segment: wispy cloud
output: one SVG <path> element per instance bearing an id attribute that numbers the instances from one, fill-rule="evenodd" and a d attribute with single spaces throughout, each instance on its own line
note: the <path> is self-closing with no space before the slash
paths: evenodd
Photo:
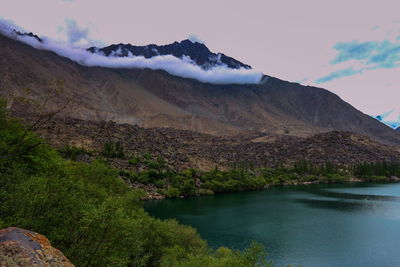
<path id="1" fill-rule="evenodd" d="M 65 27 L 62 27 L 61 30 L 67 37 L 68 39 L 68 43 L 73 46 L 87 46 L 90 44 L 90 40 L 88 35 L 89 33 L 89 29 L 87 28 L 80 28 L 77 24 L 75 20 L 69 18 L 65 20 Z"/>
<path id="2" fill-rule="evenodd" d="M 322 83 L 348 76 L 359 74 L 369 70 L 380 69 L 387 69 L 400 67 L 400 36 L 395 40 L 391 41 L 387 40 L 379 41 L 371 41 L 361 42 L 357 41 L 347 42 L 341 42 L 334 45 L 333 48 L 338 52 L 335 58 L 329 63 L 332 65 L 337 65 L 339 66 L 344 63 L 355 63 L 357 67 L 353 66 L 344 68 L 333 72 L 323 77 L 319 78 L 314 82 L 318 83 Z"/>
<path id="3" fill-rule="evenodd" d="M 355 41 L 347 43 L 337 43 L 334 47 L 339 53 L 335 59 L 330 63 L 335 64 L 351 60 L 356 60 L 360 61 L 370 68 L 392 68 L 400 66 L 400 42 L 391 42 L 386 40 L 379 42 L 359 42 Z"/>
<path id="4" fill-rule="evenodd" d="M 333 72 L 323 77 L 317 79 L 315 82 L 319 84 L 322 83 L 328 82 L 333 80 L 348 76 L 350 76 L 361 73 L 364 71 L 362 70 L 356 70 L 351 67 L 348 68 Z"/>

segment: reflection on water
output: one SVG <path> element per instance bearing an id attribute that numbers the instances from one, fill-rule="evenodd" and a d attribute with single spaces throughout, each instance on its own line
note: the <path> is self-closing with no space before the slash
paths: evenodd
<path id="1" fill-rule="evenodd" d="M 349 188 L 344 188 L 344 190 L 328 190 L 320 189 L 310 190 L 309 192 L 313 194 L 325 197 L 335 198 L 346 199 L 368 200 L 390 201 L 400 201 L 400 197 L 396 196 L 380 195 L 371 194 L 351 193 L 346 193 L 346 191 L 350 191 Z"/>
<path id="2" fill-rule="evenodd" d="M 382 208 L 384 205 L 373 203 L 350 202 L 342 201 L 322 200 L 314 199 L 299 199 L 298 202 L 301 203 L 305 204 L 312 208 L 328 209 L 332 209 L 342 211 L 353 212 L 355 211 L 364 209 L 365 210 L 371 209 L 375 209 L 379 206 Z"/>
<path id="3" fill-rule="evenodd" d="M 262 243 L 267 247 L 271 259 L 278 264 L 299 264 L 306 266 L 400 266 L 400 254 L 397 250 L 400 246 L 400 184 L 358 184 L 354 185 L 335 185 L 276 188 L 263 191 L 231 194 L 185 199 L 148 202 L 145 207 L 152 215 L 162 218 L 175 218 L 182 223 L 195 226 L 212 247 L 223 246 L 241 249 L 249 245 L 252 239 Z"/>

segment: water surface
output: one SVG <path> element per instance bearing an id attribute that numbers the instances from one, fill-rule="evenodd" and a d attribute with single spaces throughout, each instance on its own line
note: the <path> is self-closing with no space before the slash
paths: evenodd
<path id="1" fill-rule="evenodd" d="M 400 184 L 358 184 L 354 185 L 318 185 L 295 187 L 275 188 L 262 191 L 227 194 L 206 197 L 148 202 L 144 206 L 151 215 L 161 218 L 176 218 L 180 223 L 190 225 L 198 229 L 199 233 L 212 247 L 225 246 L 237 249 L 246 248 L 253 239 L 265 245 L 271 260 L 278 265 L 290 264 L 308 266 L 400 266 Z"/>

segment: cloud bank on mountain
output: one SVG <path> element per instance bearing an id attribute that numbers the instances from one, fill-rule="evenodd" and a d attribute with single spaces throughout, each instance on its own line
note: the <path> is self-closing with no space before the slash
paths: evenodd
<path id="1" fill-rule="evenodd" d="M 79 29 L 74 21 L 70 20 L 66 22 L 65 34 L 67 34 L 68 43 L 59 42 L 55 40 L 45 37 L 41 37 L 42 42 L 29 36 L 17 35 L 14 29 L 23 32 L 27 32 L 8 21 L 0 20 L 0 31 L 1 33 L 30 45 L 38 49 L 52 51 L 59 55 L 70 59 L 84 66 L 94 66 L 110 68 L 125 68 L 129 69 L 138 68 L 146 68 L 156 70 L 164 70 L 173 75 L 197 80 L 205 83 L 224 84 L 255 84 L 261 81 L 263 74 L 256 71 L 242 68 L 240 69 L 233 69 L 229 68 L 225 65 L 219 65 L 207 70 L 202 69 L 201 67 L 195 64 L 187 57 L 182 59 L 169 55 L 156 56 L 151 58 L 146 58 L 142 56 L 135 56 L 131 55 L 124 57 L 105 56 L 101 54 L 94 54 L 87 51 L 81 46 L 88 42 L 88 30 Z"/>

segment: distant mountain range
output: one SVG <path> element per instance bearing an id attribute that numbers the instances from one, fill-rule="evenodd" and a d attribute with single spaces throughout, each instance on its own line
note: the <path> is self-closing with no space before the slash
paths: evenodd
<path id="1" fill-rule="evenodd" d="M 304 137 L 333 130 L 348 131 L 367 135 L 380 142 L 393 145 L 400 145 L 400 135 L 396 132 L 373 118 L 364 114 L 345 102 L 336 95 L 324 89 L 302 85 L 285 81 L 265 75 L 261 84 L 219 84 L 203 83 L 196 80 L 174 76 L 162 70 L 138 69 L 126 69 L 84 66 L 47 50 L 39 50 L 14 39 L 0 35 L 0 78 L 0 94 L 5 95 L 15 94 L 22 95 L 28 87 L 32 96 L 37 98 L 45 96 L 49 93 L 49 81 L 63 80 L 63 96 L 73 96 L 74 104 L 59 115 L 92 121 L 111 120 L 120 123 L 134 124 L 145 127 L 169 127 L 217 135 L 243 135 L 257 133 L 257 141 L 263 142 L 272 136 L 285 136 Z M 176 57 L 187 56 L 206 70 L 222 63 L 232 68 L 249 68 L 251 67 L 223 54 L 212 52 L 203 44 L 185 40 L 164 46 L 150 45 L 146 46 L 114 45 L 103 48 L 88 48 L 90 52 L 118 56 L 139 55 L 147 57 L 172 53 Z M 56 101 L 47 104 L 56 107 L 60 104 Z"/>
<path id="2" fill-rule="evenodd" d="M 142 56 L 146 58 L 149 58 L 161 55 L 172 55 L 180 59 L 188 57 L 196 64 L 206 70 L 216 66 L 225 65 L 230 68 L 235 69 L 243 68 L 246 69 L 251 69 L 251 66 L 245 64 L 237 60 L 222 53 L 212 53 L 203 43 L 195 42 L 187 39 L 180 42 L 175 42 L 171 44 L 163 45 L 159 46 L 159 45 L 152 44 L 144 46 L 136 46 L 129 44 L 114 44 L 103 48 L 91 47 L 87 49 L 89 52 L 103 54 L 106 56 L 125 57 L 132 56 Z"/>

